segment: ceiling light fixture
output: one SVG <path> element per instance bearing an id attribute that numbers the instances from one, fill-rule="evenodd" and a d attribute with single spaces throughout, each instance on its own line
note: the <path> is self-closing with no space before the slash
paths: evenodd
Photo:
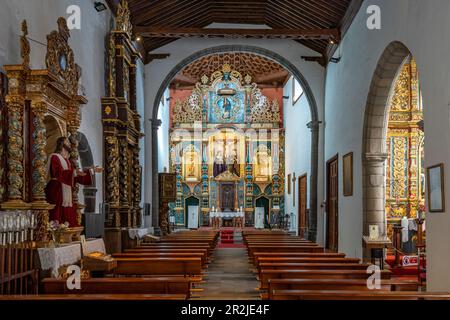
<path id="1" fill-rule="evenodd" d="M 105 4 L 101 2 L 97 1 L 94 3 L 94 7 L 98 13 L 99 12 L 106 10 L 107 8 Z"/>

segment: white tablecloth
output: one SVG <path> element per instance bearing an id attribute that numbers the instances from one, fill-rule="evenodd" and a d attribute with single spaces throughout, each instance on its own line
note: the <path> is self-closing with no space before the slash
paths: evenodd
<path id="1" fill-rule="evenodd" d="M 80 244 L 76 244 L 66 245 L 60 247 L 50 248 L 38 248 L 38 251 L 41 267 L 44 270 L 51 270 L 52 277 L 58 277 L 58 271 L 60 267 L 75 264 L 79 262 L 81 258 L 81 249 Z"/>
<path id="2" fill-rule="evenodd" d="M 142 239 L 145 235 L 150 234 L 150 230 L 147 228 L 133 228 L 135 229 L 130 229 L 128 230 L 129 236 L 131 239 L 135 239 L 137 237 L 138 239 Z"/>
<path id="3" fill-rule="evenodd" d="M 210 212 L 210 216 L 211 218 L 216 217 L 227 218 L 240 217 L 244 217 L 244 212 L 235 212 L 231 211 L 227 212 L 218 212 L 212 211 L 214 212 Z"/>
<path id="4" fill-rule="evenodd" d="M 82 249 L 83 255 L 94 252 L 100 252 L 104 254 L 106 254 L 106 251 L 104 241 L 103 239 L 90 239 L 92 240 L 88 240 L 83 244 L 82 245 Z"/>

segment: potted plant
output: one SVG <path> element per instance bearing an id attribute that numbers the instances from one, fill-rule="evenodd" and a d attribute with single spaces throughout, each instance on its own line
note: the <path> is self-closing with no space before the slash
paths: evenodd
<path id="1" fill-rule="evenodd" d="M 56 247 L 60 246 L 63 233 L 69 226 L 69 223 L 67 222 L 60 224 L 59 221 L 55 220 L 49 222 L 49 226 L 48 228 L 52 235 L 52 238 L 54 243 Z"/>

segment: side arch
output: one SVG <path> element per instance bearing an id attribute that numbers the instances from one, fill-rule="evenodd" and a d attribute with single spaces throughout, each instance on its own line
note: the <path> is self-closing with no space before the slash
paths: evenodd
<path id="1" fill-rule="evenodd" d="M 388 155 L 386 148 L 386 137 L 388 124 L 389 106 L 389 102 L 393 92 L 393 88 L 399 72 L 404 62 L 411 54 L 410 50 L 401 42 L 394 41 L 387 46 L 380 58 L 373 76 L 368 96 L 365 110 L 362 148 L 363 152 L 362 156 L 363 182 L 363 234 L 368 236 L 369 230 L 369 225 L 379 225 L 380 235 L 386 235 L 387 225 L 385 211 L 385 161 Z"/>

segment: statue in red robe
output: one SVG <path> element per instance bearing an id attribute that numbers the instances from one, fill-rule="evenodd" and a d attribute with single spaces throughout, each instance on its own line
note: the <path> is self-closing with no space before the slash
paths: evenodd
<path id="1" fill-rule="evenodd" d="M 76 207 L 72 199 L 72 189 L 76 183 L 84 185 L 91 185 L 93 180 L 92 176 L 94 172 L 101 172 L 101 168 L 87 169 L 83 171 L 79 170 L 75 171 L 69 159 L 71 149 L 69 141 L 66 137 L 62 137 L 57 140 L 56 152 L 51 154 L 48 160 L 48 169 L 49 181 L 46 186 L 45 190 L 47 202 L 55 205 L 54 209 L 49 211 L 50 217 L 50 221 L 56 220 L 60 223 L 68 222 L 70 227 L 79 227 Z"/>

